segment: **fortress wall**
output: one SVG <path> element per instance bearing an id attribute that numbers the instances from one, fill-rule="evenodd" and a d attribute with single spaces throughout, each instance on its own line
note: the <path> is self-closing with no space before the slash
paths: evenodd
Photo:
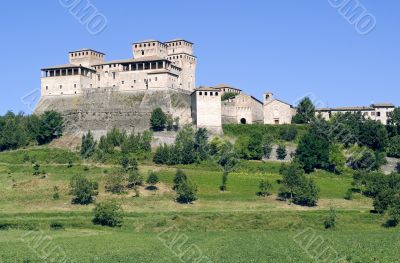
<path id="1" fill-rule="evenodd" d="M 103 132 L 115 127 L 129 131 L 133 130 L 140 132 L 150 128 L 150 118 L 152 111 L 159 106 L 165 112 L 180 118 L 180 124 L 192 123 L 190 103 L 190 95 L 173 91 L 120 92 L 112 88 L 103 88 L 96 90 L 83 90 L 83 94 L 76 96 L 42 97 L 35 112 L 39 114 L 47 110 L 54 110 L 61 113 L 64 117 L 67 132 L 85 132 L 89 130 Z"/>

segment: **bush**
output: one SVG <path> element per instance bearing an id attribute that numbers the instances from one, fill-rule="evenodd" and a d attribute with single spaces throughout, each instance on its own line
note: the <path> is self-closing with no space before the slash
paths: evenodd
<path id="1" fill-rule="evenodd" d="M 93 181 L 90 181 L 83 176 L 81 175 L 77 175 L 73 176 L 70 182 L 70 186 L 71 190 L 70 193 L 73 197 L 72 199 L 72 203 L 75 204 L 86 205 L 92 203 L 94 200 L 94 196 L 98 196 L 98 183 Z"/>
<path id="2" fill-rule="evenodd" d="M 271 144 L 268 143 L 264 145 L 263 149 L 265 158 L 269 159 L 271 156 L 272 151 L 272 147 Z"/>
<path id="3" fill-rule="evenodd" d="M 157 109 L 153 110 L 152 115 L 151 113 L 150 124 L 151 128 L 155 131 L 163 131 L 165 128 L 167 121 L 167 115 L 163 112 L 161 108 L 155 108 Z"/>
<path id="4" fill-rule="evenodd" d="M 124 173 L 112 173 L 114 174 L 107 175 L 106 180 L 105 188 L 107 192 L 110 192 L 114 194 L 119 194 L 123 193 L 125 187 L 126 177 Z"/>
<path id="5" fill-rule="evenodd" d="M 59 222 L 53 222 L 50 224 L 50 228 L 53 230 L 60 230 L 64 229 L 64 224 L 63 224 Z"/>
<path id="6" fill-rule="evenodd" d="M 147 178 L 146 183 L 151 185 L 150 189 L 156 189 L 156 184 L 159 183 L 159 179 L 156 173 L 154 172 L 150 172 Z"/>
<path id="7" fill-rule="evenodd" d="M 37 163 L 36 162 L 33 166 L 33 172 L 32 174 L 36 176 L 36 175 L 40 175 L 41 173 L 40 169 L 40 165 Z"/>
<path id="8" fill-rule="evenodd" d="M 177 191 L 177 202 L 181 203 L 185 203 L 187 204 L 191 203 L 196 200 L 197 200 L 197 188 L 196 184 L 195 184 L 188 179 L 182 181 L 178 187 L 176 191 Z"/>
<path id="9" fill-rule="evenodd" d="M 221 96 L 221 100 L 224 101 L 231 99 L 236 97 L 237 94 L 233 92 L 226 92 Z"/>
<path id="10" fill-rule="evenodd" d="M 81 148 L 80 153 L 83 158 L 88 158 L 92 156 L 95 152 L 96 147 L 96 143 L 94 140 L 94 138 L 90 130 L 89 130 L 87 134 L 82 136 Z"/>
<path id="11" fill-rule="evenodd" d="M 144 179 L 142 175 L 141 175 L 137 172 L 130 172 L 128 176 L 128 187 L 131 188 L 135 189 L 139 186 L 143 185 L 144 181 Z"/>
<path id="12" fill-rule="evenodd" d="M 353 191 L 352 189 L 348 189 L 345 194 L 344 199 L 349 200 L 353 200 Z"/>
<path id="13" fill-rule="evenodd" d="M 108 200 L 101 203 L 96 204 L 96 205 L 94 209 L 94 217 L 92 221 L 94 225 L 99 225 L 113 227 L 119 227 L 121 226 L 123 221 L 122 208 L 116 201 L 112 200 Z"/>
<path id="14" fill-rule="evenodd" d="M 259 186 L 259 192 L 256 194 L 259 196 L 263 196 L 263 197 L 267 196 L 271 194 L 272 186 L 272 185 L 268 180 L 264 180 L 264 179 L 260 181 Z"/>
<path id="15" fill-rule="evenodd" d="M 53 191 L 53 200 L 59 200 L 60 198 L 59 192 L 59 188 L 56 186 L 54 186 Z"/>
<path id="16" fill-rule="evenodd" d="M 324 225 L 325 229 L 330 229 L 335 228 L 336 224 L 336 212 L 334 208 L 330 208 L 329 214 L 324 221 Z"/>
<path id="17" fill-rule="evenodd" d="M 280 172 L 283 177 L 281 182 L 282 186 L 278 194 L 279 197 L 292 200 L 296 204 L 306 206 L 315 206 L 317 203 L 319 195 L 319 190 L 315 183 L 312 179 L 305 176 L 304 171 L 299 164 L 295 163 L 290 163 L 292 164 L 282 166 Z"/>
<path id="18" fill-rule="evenodd" d="M 183 184 L 184 182 L 188 180 L 187 176 L 182 170 L 178 169 L 173 180 L 173 187 L 172 189 L 176 191 L 177 189 L 178 191 L 179 186 Z"/>
<path id="19" fill-rule="evenodd" d="M 276 150 L 277 158 L 279 160 L 284 160 L 286 158 L 287 154 L 285 145 L 281 144 L 280 144 Z"/>
<path id="20" fill-rule="evenodd" d="M 282 140 L 289 141 L 293 141 L 296 139 L 298 132 L 296 127 L 291 125 L 284 125 L 280 131 L 280 139 Z"/>

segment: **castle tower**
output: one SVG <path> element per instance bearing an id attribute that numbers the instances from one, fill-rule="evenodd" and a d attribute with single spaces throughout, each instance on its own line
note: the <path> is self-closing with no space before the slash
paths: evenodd
<path id="1" fill-rule="evenodd" d="M 180 80 L 180 88 L 191 92 L 195 89 L 195 85 L 196 81 L 195 77 L 197 61 L 197 57 L 193 55 L 193 43 L 182 39 L 178 39 L 166 42 L 167 47 L 168 59 L 174 63 L 174 64 L 182 69 L 182 72 Z"/>
<path id="2" fill-rule="evenodd" d="M 69 52 L 69 58 L 70 64 L 79 65 L 89 68 L 93 65 L 104 63 L 105 54 L 91 49 L 83 49 L 75 51 Z"/>
<path id="3" fill-rule="evenodd" d="M 144 41 L 133 43 L 132 48 L 134 58 L 153 57 L 157 57 L 166 58 L 167 56 L 167 44 L 161 42 L 156 40 L 146 40 L 148 41 Z"/>
<path id="4" fill-rule="evenodd" d="M 192 118 L 195 125 L 199 128 L 205 128 L 210 131 L 214 133 L 222 133 L 222 110 L 221 93 L 218 89 L 206 87 L 201 87 L 192 92 Z"/>

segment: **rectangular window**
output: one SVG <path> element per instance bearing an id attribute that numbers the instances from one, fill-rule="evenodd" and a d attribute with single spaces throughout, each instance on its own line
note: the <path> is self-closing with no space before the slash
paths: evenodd
<path id="1" fill-rule="evenodd" d="M 381 116 L 381 112 L 377 112 L 377 116 L 380 117 Z"/>
<path id="2" fill-rule="evenodd" d="M 60 85 L 60 89 L 62 89 L 62 85 Z"/>
<path id="3" fill-rule="evenodd" d="M 114 80 L 116 77 L 116 73 L 114 72 L 112 74 Z"/>
<path id="4" fill-rule="evenodd" d="M 159 78 L 155 77 L 155 81 L 158 81 L 158 79 Z"/>
<path id="5" fill-rule="evenodd" d="M 122 84 L 124 84 L 124 81 L 122 81 Z"/>
<path id="6" fill-rule="evenodd" d="M 100 74 L 96 75 L 98 76 L 98 81 L 100 81 Z"/>
<path id="7" fill-rule="evenodd" d="M 48 90 L 48 86 L 46 86 L 46 90 Z"/>
<path id="8" fill-rule="evenodd" d="M 74 84 L 74 88 L 76 88 L 76 84 Z"/>

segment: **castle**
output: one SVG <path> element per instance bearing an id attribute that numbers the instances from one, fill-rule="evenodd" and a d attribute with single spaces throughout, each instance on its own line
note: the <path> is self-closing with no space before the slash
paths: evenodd
<path id="1" fill-rule="evenodd" d="M 149 128 L 149 121 L 151 113 L 155 108 L 160 107 L 173 118 L 179 118 L 180 125 L 191 124 L 209 129 L 210 131 L 218 133 L 222 131 L 222 124 L 228 123 L 249 124 L 289 124 L 296 113 L 296 108 L 288 103 L 274 98 L 272 93 L 265 93 L 262 101 L 242 92 L 242 90 L 227 84 L 220 84 L 213 87 L 202 87 L 196 88 L 196 74 L 197 58 L 194 54 L 193 43 L 183 39 L 178 39 L 165 42 L 150 40 L 133 43 L 132 48 L 133 57 L 128 59 L 109 61 L 105 61 L 105 54 L 91 49 L 85 49 L 69 52 L 69 64 L 43 68 L 41 82 L 41 99 L 36 109 L 37 114 L 49 110 L 57 110 L 65 117 L 67 131 L 105 131 L 113 127 L 141 131 Z M 375 104 L 368 107 L 330 108 L 318 109 L 316 113 L 327 119 L 337 112 L 360 111 L 366 116 L 386 124 L 389 113 L 395 109 L 393 104 Z M 225 92 L 230 95 L 223 99 Z"/>

